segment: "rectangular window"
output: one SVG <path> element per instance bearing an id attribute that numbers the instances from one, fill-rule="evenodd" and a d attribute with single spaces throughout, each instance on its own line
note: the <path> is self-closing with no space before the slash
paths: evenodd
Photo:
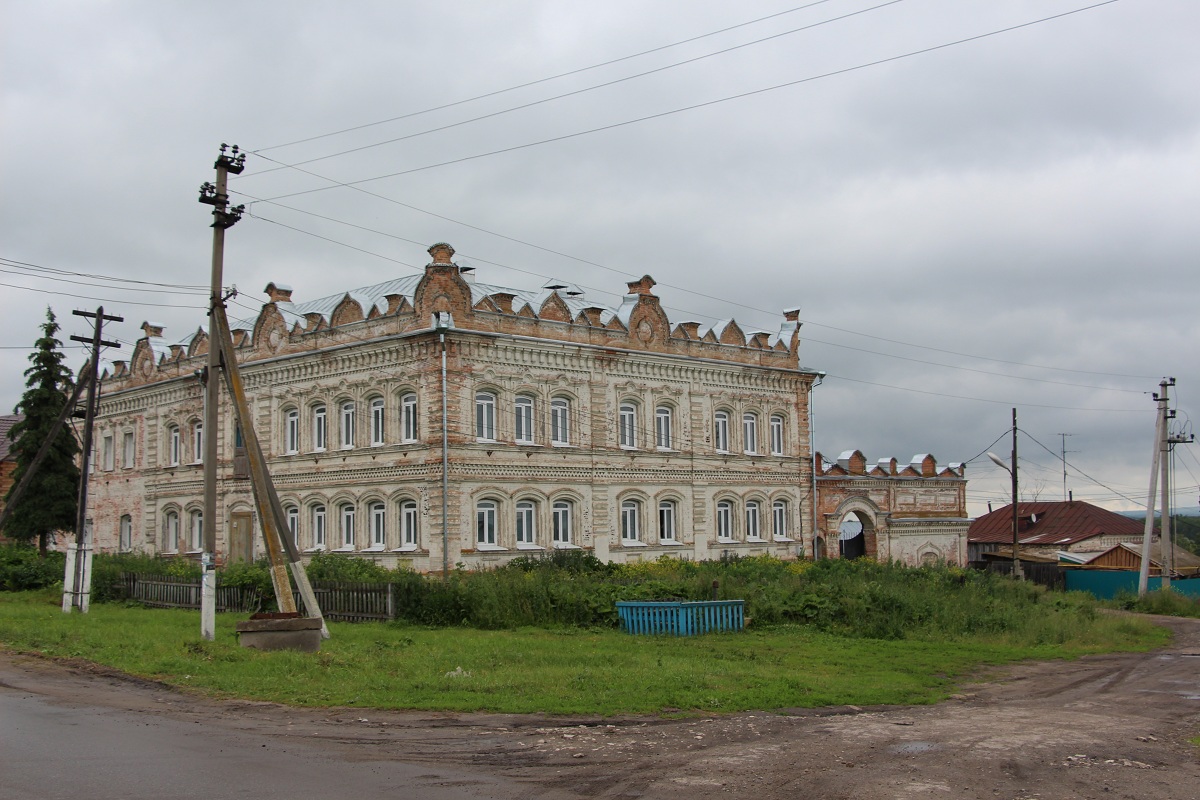
<path id="1" fill-rule="evenodd" d="M 382 548 L 386 546 L 386 511 L 383 503 L 372 504 L 370 511 L 371 517 L 371 544 L 373 548 Z"/>
<path id="2" fill-rule="evenodd" d="M 192 511 L 190 517 L 191 524 L 190 532 L 189 550 L 193 552 L 200 552 L 203 550 L 204 538 L 203 515 L 203 511 Z"/>
<path id="3" fill-rule="evenodd" d="M 785 539 L 789 538 L 788 532 L 787 503 L 783 501 L 777 501 L 773 504 L 772 521 L 772 531 L 774 539 Z"/>
<path id="4" fill-rule="evenodd" d="M 110 471 L 114 469 L 114 454 L 113 450 L 114 444 L 112 434 L 107 434 L 102 437 L 101 454 L 101 468 L 106 471 Z"/>
<path id="5" fill-rule="evenodd" d="M 123 452 L 122 464 L 123 468 L 129 469 L 135 467 L 135 440 L 133 432 L 125 432 L 123 436 L 123 441 L 122 454 Z"/>
<path id="6" fill-rule="evenodd" d="M 409 393 L 403 396 L 401 400 L 402 437 L 404 442 L 415 442 L 418 438 L 417 395 Z"/>
<path id="7" fill-rule="evenodd" d="M 196 421 L 193 425 L 193 459 L 194 463 L 202 463 L 204 454 L 204 429 L 203 422 Z"/>
<path id="8" fill-rule="evenodd" d="M 784 455 L 784 420 L 782 416 L 775 415 L 770 418 L 770 446 L 772 455 Z"/>
<path id="9" fill-rule="evenodd" d="M 495 437 L 495 410 L 496 398 L 492 393 L 481 392 L 476 395 L 476 438 L 483 441 L 493 441 Z"/>
<path id="10" fill-rule="evenodd" d="M 285 453 L 290 454 L 294 454 L 298 452 L 299 448 L 299 411 L 296 409 L 289 409 L 286 414 L 284 443 Z"/>
<path id="11" fill-rule="evenodd" d="M 533 421 L 534 403 L 533 398 L 528 396 L 517 396 L 514 407 L 514 440 L 521 443 L 534 443 Z"/>
<path id="12" fill-rule="evenodd" d="M 341 543 L 342 549 L 354 549 L 356 544 L 355 533 L 355 508 L 351 505 L 344 505 L 341 509 L 341 529 L 342 539 Z"/>
<path id="13" fill-rule="evenodd" d="M 570 443 L 569 428 L 569 401 L 563 398 L 556 398 L 551 401 L 551 442 L 555 445 L 566 445 Z"/>
<path id="14" fill-rule="evenodd" d="M 716 516 L 716 520 L 717 536 L 719 541 L 732 541 L 732 507 L 729 502 L 724 501 L 717 503 Z"/>
<path id="15" fill-rule="evenodd" d="M 714 417 L 714 447 L 717 452 L 725 453 L 729 451 L 729 417 L 727 412 L 721 411 L 717 411 Z"/>
<path id="16" fill-rule="evenodd" d="M 745 528 L 747 540 L 761 540 L 760 521 L 760 506 L 758 502 L 754 501 L 748 501 L 745 506 Z"/>
<path id="17" fill-rule="evenodd" d="M 179 537 L 179 517 L 176 512 L 172 511 L 165 514 L 163 539 L 161 543 L 161 550 L 165 553 L 177 553 Z"/>
<path id="18" fill-rule="evenodd" d="M 744 452 L 747 454 L 757 454 L 757 415 L 750 413 L 743 415 L 743 438 Z"/>
<path id="19" fill-rule="evenodd" d="M 340 443 L 342 449 L 349 449 L 354 447 L 355 441 L 355 404 L 352 402 L 342 403 L 340 411 Z"/>
<path id="20" fill-rule="evenodd" d="M 660 407 L 656 409 L 655 419 L 656 425 L 656 445 L 658 449 L 672 449 L 672 413 L 670 408 L 666 407 Z"/>
<path id="21" fill-rule="evenodd" d="M 176 466 L 180 464 L 181 452 L 181 436 L 179 428 L 175 426 L 170 426 L 168 434 L 168 440 L 169 466 Z"/>
<path id="22" fill-rule="evenodd" d="M 664 501 L 659 504 L 659 538 L 663 541 L 675 541 L 676 522 L 675 517 L 675 503 L 670 501 Z"/>
<path id="23" fill-rule="evenodd" d="M 536 544 L 536 537 L 535 508 L 532 502 L 523 501 L 516 504 L 516 539 L 519 544 Z"/>
<path id="24" fill-rule="evenodd" d="M 477 504 L 477 544 L 492 546 L 496 545 L 496 503 L 488 501 Z"/>
<path id="25" fill-rule="evenodd" d="M 415 549 L 418 545 L 418 517 L 417 506 L 415 502 L 408 501 L 401 504 L 402 546 L 407 549 Z"/>
<path id="26" fill-rule="evenodd" d="M 295 507 L 288 507 L 286 510 L 286 518 L 288 529 L 290 532 L 292 539 L 294 545 L 299 546 L 299 539 L 298 535 L 299 529 L 299 509 Z"/>
<path id="27" fill-rule="evenodd" d="M 619 446 L 627 448 L 637 448 L 636 424 L 636 407 L 631 404 L 622 404 L 619 409 L 618 430 Z"/>
<path id="28" fill-rule="evenodd" d="M 639 504 L 635 501 L 626 501 L 622 504 L 621 515 L 621 523 L 622 539 L 625 541 L 636 541 L 640 540 L 639 529 Z"/>
<path id="29" fill-rule="evenodd" d="M 326 546 L 326 510 L 324 505 L 318 505 L 313 508 L 312 516 L 313 530 L 313 546 L 317 549 L 324 549 Z"/>
<path id="30" fill-rule="evenodd" d="M 120 518 L 119 529 L 119 551 L 126 552 L 132 549 L 132 518 L 128 515 L 124 515 Z"/>
<path id="31" fill-rule="evenodd" d="M 376 398 L 371 401 L 370 409 L 371 413 L 371 442 L 372 446 L 378 446 L 384 444 L 385 438 L 385 406 L 383 398 Z"/>
<path id="32" fill-rule="evenodd" d="M 314 451 L 323 451 L 326 449 L 327 437 L 327 418 L 326 406 L 316 406 L 313 410 L 313 447 Z"/>
<path id="33" fill-rule="evenodd" d="M 554 503 L 552 511 L 552 536 L 555 543 L 565 544 L 571 541 L 571 504 L 562 500 Z"/>

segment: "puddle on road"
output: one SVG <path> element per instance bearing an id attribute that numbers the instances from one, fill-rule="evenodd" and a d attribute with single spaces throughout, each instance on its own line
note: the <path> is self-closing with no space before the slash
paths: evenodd
<path id="1" fill-rule="evenodd" d="M 942 746 L 936 743 L 920 741 L 915 741 L 889 747 L 887 751 L 893 754 L 904 755 L 912 755 L 933 752 L 942 749 Z"/>

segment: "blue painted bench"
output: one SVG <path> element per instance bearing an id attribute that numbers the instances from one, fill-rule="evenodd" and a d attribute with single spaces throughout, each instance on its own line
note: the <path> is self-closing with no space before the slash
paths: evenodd
<path id="1" fill-rule="evenodd" d="M 621 601 L 616 603 L 622 630 L 632 634 L 688 636 L 712 632 L 739 631 L 745 629 L 744 600 L 719 601 L 680 602 L 676 601 Z"/>

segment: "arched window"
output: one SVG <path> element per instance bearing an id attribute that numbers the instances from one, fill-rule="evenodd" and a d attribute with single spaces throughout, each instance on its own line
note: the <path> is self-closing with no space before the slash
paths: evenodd
<path id="1" fill-rule="evenodd" d="M 341 403 L 340 410 L 340 445 L 342 449 L 349 449 L 354 447 L 355 443 L 355 404 L 352 400 Z"/>
<path id="2" fill-rule="evenodd" d="M 401 420 L 402 442 L 417 442 L 418 435 L 417 397 L 415 393 L 406 393 L 401 398 Z"/>
<path id="3" fill-rule="evenodd" d="M 416 502 L 409 500 L 401 501 L 400 508 L 401 536 L 401 550 L 416 550 L 419 545 L 418 510 Z"/>
<path id="4" fill-rule="evenodd" d="M 299 507 L 288 505 L 285 509 L 286 522 L 294 545 L 299 547 Z"/>
<path id="5" fill-rule="evenodd" d="M 326 548 L 326 508 L 323 504 L 319 504 L 312 507 L 312 541 L 314 549 L 322 550 Z"/>
<path id="6" fill-rule="evenodd" d="M 203 462 L 204 448 L 204 427 L 202 421 L 195 421 L 192 425 L 192 429 L 193 463 L 199 464 Z"/>
<path id="7" fill-rule="evenodd" d="M 495 441 L 495 420 L 496 394 L 489 392 L 477 392 L 475 400 L 476 422 L 475 427 L 477 439 L 481 441 Z"/>
<path id="8" fill-rule="evenodd" d="M 533 443 L 535 438 L 533 426 L 534 420 L 534 397 L 527 395 L 518 395 L 515 400 L 514 407 L 514 438 L 517 443 Z"/>
<path id="9" fill-rule="evenodd" d="M 167 449 L 169 466 L 179 466 L 181 457 L 181 435 L 179 427 L 175 425 L 168 426 L 167 438 L 168 442 Z"/>
<path id="10" fill-rule="evenodd" d="M 132 549 L 132 519 L 130 515 L 121 515 L 119 522 L 119 541 L 118 545 L 121 552 L 126 552 Z"/>
<path id="11" fill-rule="evenodd" d="M 770 417 L 770 451 L 772 455 L 784 455 L 785 431 L 785 420 L 783 416 L 777 414 Z"/>
<path id="12" fill-rule="evenodd" d="M 385 400 L 381 397 L 376 397 L 370 400 L 370 424 L 371 446 L 379 446 L 385 444 Z"/>
<path id="13" fill-rule="evenodd" d="M 729 414 L 725 411 L 717 411 L 714 415 L 714 449 L 720 453 L 724 453 L 729 452 Z"/>
<path id="14" fill-rule="evenodd" d="M 355 531 L 355 509 L 354 505 L 347 503 L 340 507 L 340 517 L 341 549 L 351 550 L 355 549 L 356 544 Z"/>
<path id="15" fill-rule="evenodd" d="M 327 413 L 325 405 L 320 404 L 313 407 L 312 411 L 313 421 L 313 451 L 324 451 L 327 446 Z"/>
<path id="16" fill-rule="evenodd" d="M 640 502 L 636 500 L 624 500 L 621 506 L 621 535 L 624 543 L 640 541 Z"/>
<path id="17" fill-rule="evenodd" d="M 732 503 L 728 501 L 718 501 L 716 508 L 716 529 L 718 541 L 729 542 L 733 541 L 732 515 L 733 513 Z"/>
<path id="18" fill-rule="evenodd" d="M 668 450 L 673 448 L 672 424 L 672 408 L 665 406 L 660 406 L 656 408 L 655 419 L 656 447 L 661 450 Z"/>
<path id="19" fill-rule="evenodd" d="M 202 552 L 204 543 L 203 514 L 202 510 L 192 510 L 189 515 L 189 552 Z"/>
<path id="20" fill-rule="evenodd" d="M 570 544 L 572 537 L 572 523 L 573 511 L 571 502 L 563 500 L 554 501 L 552 508 L 552 534 L 553 542 L 557 545 Z"/>
<path id="21" fill-rule="evenodd" d="M 772 535 L 775 540 L 789 539 L 788 512 L 788 505 L 786 501 L 782 500 L 777 500 L 773 503 L 772 512 Z"/>
<path id="22" fill-rule="evenodd" d="M 495 547 L 497 543 L 496 538 L 496 525 L 497 505 L 494 501 L 487 500 L 476 503 L 476 541 L 478 545 Z"/>
<path id="23" fill-rule="evenodd" d="M 161 552 L 166 553 L 177 553 L 179 545 L 179 515 L 177 511 L 172 510 L 165 513 L 164 519 L 162 539 L 160 545 Z"/>
<path id="24" fill-rule="evenodd" d="M 756 413 L 748 412 L 743 415 L 743 440 L 744 452 L 747 454 L 758 454 L 758 445 L 757 435 L 758 427 L 758 417 Z"/>
<path id="25" fill-rule="evenodd" d="M 660 541 L 667 542 L 672 542 L 676 541 L 676 526 L 677 518 L 675 501 L 669 500 L 665 500 L 659 502 L 658 509 L 658 517 L 659 537 Z"/>
<path id="26" fill-rule="evenodd" d="M 386 506 L 381 502 L 376 502 L 369 505 L 370 525 L 370 547 L 373 549 L 384 549 L 386 546 Z"/>
<path id="27" fill-rule="evenodd" d="M 552 398 L 550 408 L 551 438 L 551 445 L 570 445 L 570 425 L 569 421 L 570 409 L 570 401 L 564 397 Z"/>
<path id="28" fill-rule="evenodd" d="M 286 454 L 296 454 L 299 450 L 299 429 L 300 423 L 299 419 L 300 415 L 298 409 L 292 408 L 285 411 L 284 434 L 284 450 Z"/>
<path id="29" fill-rule="evenodd" d="M 756 541 L 761 541 L 761 507 L 759 501 L 747 501 L 745 505 L 745 531 L 747 540 Z"/>
<path id="30" fill-rule="evenodd" d="M 638 446 L 637 428 L 636 424 L 637 414 L 637 406 L 631 402 L 624 402 L 619 405 L 618 428 L 618 439 L 620 447 L 633 449 Z"/>
<path id="31" fill-rule="evenodd" d="M 518 501 L 516 505 L 516 540 L 519 545 L 536 545 L 536 505 L 530 501 Z"/>

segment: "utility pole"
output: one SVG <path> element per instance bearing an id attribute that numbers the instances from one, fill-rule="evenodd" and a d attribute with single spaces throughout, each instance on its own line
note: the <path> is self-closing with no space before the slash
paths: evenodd
<path id="1" fill-rule="evenodd" d="M 1063 502 L 1068 500 L 1067 478 L 1068 479 L 1066 458 L 1065 457 L 1068 452 L 1078 452 L 1076 451 L 1067 451 L 1065 442 L 1066 437 L 1076 435 L 1072 433 L 1059 433 L 1062 442 L 1061 449 L 1061 458 L 1063 466 Z"/>
<path id="2" fill-rule="evenodd" d="M 216 172 L 216 184 L 206 183 L 201 186 L 199 202 L 213 206 L 213 235 L 209 313 L 210 321 L 203 429 L 204 497 L 202 520 L 204 542 L 202 555 L 201 630 L 204 639 L 212 641 L 215 637 L 217 514 L 217 476 L 221 351 L 214 334 L 213 318 L 217 308 L 225 308 L 222 294 L 224 237 L 226 229 L 236 224 L 244 211 L 244 205 L 230 208 L 228 204 L 227 181 L 229 174 L 240 174 L 244 169 L 245 156 L 235 144 L 230 152 L 229 146 L 223 143 L 214 165 Z"/>
<path id="3" fill-rule="evenodd" d="M 69 543 L 65 570 L 62 608 L 64 613 L 69 613 L 77 606 L 83 614 L 89 611 L 90 595 L 92 548 L 87 529 L 87 501 L 93 430 L 97 404 L 97 389 L 99 374 L 99 358 L 101 346 L 120 347 L 120 343 L 103 340 L 102 331 L 104 321 L 121 322 L 123 317 L 106 315 L 102 305 L 94 313 L 74 310 L 73 315 L 96 319 L 94 333 L 90 339 L 72 334 L 71 340 L 92 344 L 89 368 L 86 408 L 82 448 L 81 469 L 77 506 L 76 541 Z"/>
<path id="4" fill-rule="evenodd" d="M 988 452 L 987 456 L 997 465 L 1009 472 L 1011 478 L 1012 540 L 1012 574 L 1015 579 L 1022 579 L 1019 555 L 1018 471 L 1017 420 L 1017 408 L 1012 408 L 1012 441 L 1011 462 L 1007 464 L 996 454 Z"/>
<path id="5" fill-rule="evenodd" d="M 1168 433 L 1165 443 L 1166 449 L 1164 453 L 1162 505 L 1163 506 L 1161 531 L 1162 543 L 1162 554 L 1163 588 L 1169 587 L 1175 564 L 1174 558 L 1172 505 L 1171 500 L 1174 485 L 1173 480 L 1174 448 L 1175 444 L 1191 444 L 1194 440 L 1194 434 L 1178 434 L 1172 435 Z M 1171 420 L 1176 416 L 1173 409 L 1170 413 Z"/>
<path id="6" fill-rule="evenodd" d="M 1144 596 L 1148 591 L 1148 586 L 1154 513 L 1155 496 L 1161 461 L 1165 458 L 1168 410 L 1168 388 L 1175 385 L 1175 378 L 1164 378 L 1160 383 L 1160 391 L 1151 395 L 1157 403 L 1156 425 L 1152 458 L 1151 473 L 1147 499 L 1139 578 L 1138 596 Z"/>

